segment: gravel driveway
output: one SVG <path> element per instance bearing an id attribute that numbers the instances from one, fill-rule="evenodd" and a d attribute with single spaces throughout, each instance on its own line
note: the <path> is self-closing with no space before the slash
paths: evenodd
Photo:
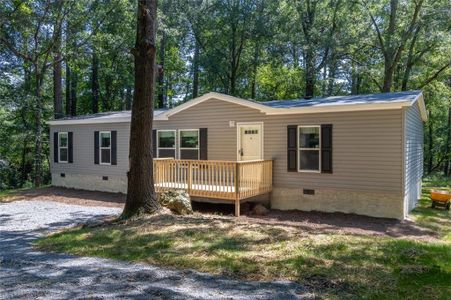
<path id="1" fill-rule="evenodd" d="M 9 203 L 0 203 L 0 299 L 37 299 L 78 299 L 83 298 L 110 299 L 114 298 L 151 299 L 288 299 L 311 298 L 309 294 L 299 284 L 284 281 L 276 282 L 259 282 L 239 281 L 189 270 L 174 270 L 141 264 L 134 264 L 99 258 L 78 257 L 62 254 L 46 253 L 33 250 L 30 244 L 39 236 L 63 227 L 106 216 L 120 213 L 120 209 L 116 208 L 79 206 L 47 201 L 17 201 Z"/>

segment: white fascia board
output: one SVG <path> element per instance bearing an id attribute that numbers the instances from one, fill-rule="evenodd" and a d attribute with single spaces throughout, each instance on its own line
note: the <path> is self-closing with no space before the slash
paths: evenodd
<path id="1" fill-rule="evenodd" d="M 297 107 L 280 109 L 276 109 L 273 111 L 269 111 L 265 113 L 268 115 L 274 115 L 297 114 L 320 113 L 348 112 L 357 111 L 385 110 L 388 109 L 400 109 L 403 107 L 411 105 L 410 101 L 403 101 L 405 102 L 387 103 L 356 104 L 338 105 L 331 105 L 311 107 Z"/>
<path id="2" fill-rule="evenodd" d="M 49 125 L 73 125 L 80 124 L 78 125 L 87 124 L 96 124 L 117 123 L 130 123 L 131 119 L 130 117 L 126 117 L 112 118 L 105 117 L 105 118 L 82 119 L 66 120 L 53 120 L 45 122 Z"/>

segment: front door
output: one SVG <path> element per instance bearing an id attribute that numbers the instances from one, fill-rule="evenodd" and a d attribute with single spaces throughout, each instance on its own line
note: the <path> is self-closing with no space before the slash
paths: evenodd
<path id="1" fill-rule="evenodd" d="M 254 160 L 263 159 L 263 134 L 263 124 L 259 123 L 247 123 L 243 124 L 237 124 L 238 133 L 238 161 L 249 160 Z"/>

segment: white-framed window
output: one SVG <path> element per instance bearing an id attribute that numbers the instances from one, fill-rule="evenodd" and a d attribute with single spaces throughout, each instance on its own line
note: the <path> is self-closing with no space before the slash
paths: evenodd
<path id="1" fill-rule="evenodd" d="M 157 130 L 157 157 L 170 157 L 175 158 L 176 148 L 176 130 Z"/>
<path id="2" fill-rule="evenodd" d="M 68 132 L 59 132 L 58 135 L 58 162 L 63 163 L 68 163 L 68 155 L 69 157 L 68 150 Z"/>
<path id="3" fill-rule="evenodd" d="M 312 125 L 308 126 L 300 125 L 298 128 L 298 172 L 321 172 L 321 127 L 318 125 Z"/>
<path id="4" fill-rule="evenodd" d="M 199 129 L 180 129 L 179 132 L 179 159 L 199 159 Z"/>
<path id="5" fill-rule="evenodd" d="M 111 164 L 111 132 L 109 131 L 101 131 L 99 134 L 99 150 L 100 164 L 109 165 Z"/>

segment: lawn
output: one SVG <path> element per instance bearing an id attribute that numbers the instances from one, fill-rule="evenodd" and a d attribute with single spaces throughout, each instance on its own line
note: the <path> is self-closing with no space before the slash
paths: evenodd
<path id="1" fill-rule="evenodd" d="M 412 217 L 417 221 L 411 226 L 429 233 L 427 237 L 411 235 L 396 237 L 387 235 L 355 234 L 336 229 L 330 231 L 320 230 L 307 230 L 294 224 L 271 224 L 250 219 L 207 215 L 196 215 L 185 217 L 158 215 L 143 219 L 91 228 L 75 228 L 49 236 L 38 241 L 36 246 L 42 249 L 86 256 L 95 256 L 181 268 L 186 268 L 243 279 L 262 280 L 289 279 L 305 285 L 318 296 L 331 299 L 355 298 L 384 299 L 446 299 L 451 293 L 451 246 L 450 235 L 451 221 L 447 211 L 431 209 L 427 199 L 427 189 L 436 183 L 425 181 L 425 195 Z"/>

